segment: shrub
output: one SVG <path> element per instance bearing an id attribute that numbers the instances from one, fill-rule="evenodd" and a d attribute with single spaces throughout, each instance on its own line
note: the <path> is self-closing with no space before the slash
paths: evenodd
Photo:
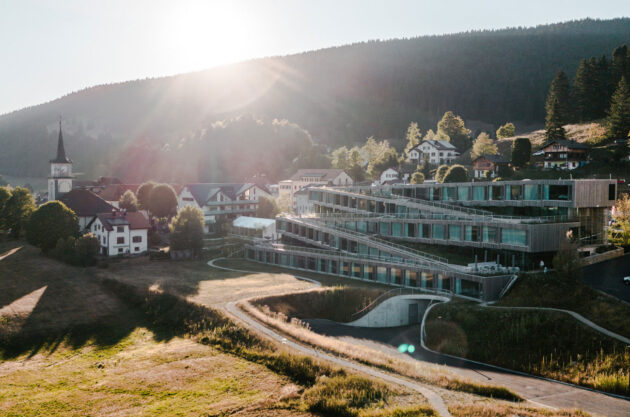
<path id="1" fill-rule="evenodd" d="M 460 165 L 453 165 L 447 171 L 443 178 L 443 183 L 447 183 L 464 182 L 468 181 L 468 171 L 464 166 Z"/>
<path id="2" fill-rule="evenodd" d="M 304 399 L 310 411 L 319 412 L 326 414 L 338 416 L 354 416 L 358 415 L 358 409 L 365 407 L 378 402 L 385 402 L 390 394 L 389 389 L 384 385 L 362 377 L 352 375 L 350 376 L 339 376 L 323 380 L 313 387 L 308 390 L 304 393 Z"/>
<path id="3" fill-rule="evenodd" d="M 96 260 L 100 246 L 98 239 L 92 234 L 86 234 L 77 239 L 72 236 L 65 238 L 60 238 L 55 247 L 50 253 L 52 257 L 68 264 L 79 266 L 92 266 L 96 264 Z"/>
<path id="4" fill-rule="evenodd" d="M 440 183 L 444 182 L 444 177 L 449 169 L 449 165 L 441 165 L 436 169 L 435 174 L 435 180 Z"/>

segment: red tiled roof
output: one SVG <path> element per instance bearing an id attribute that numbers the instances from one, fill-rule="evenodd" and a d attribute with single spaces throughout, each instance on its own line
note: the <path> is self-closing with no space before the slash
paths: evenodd
<path id="1" fill-rule="evenodd" d="M 150 224 L 148 218 L 141 212 L 126 212 L 118 211 L 120 212 L 99 213 L 97 216 L 105 228 L 107 230 L 112 231 L 114 226 L 128 225 L 130 229 L 134 230 L 139 229 L 150 229 Z"/>

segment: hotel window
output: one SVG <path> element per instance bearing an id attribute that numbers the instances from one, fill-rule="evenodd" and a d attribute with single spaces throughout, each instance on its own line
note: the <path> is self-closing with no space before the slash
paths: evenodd
<path id="1" fill-rule="evenodd" d="M 525 185 L 525 200 L 536 200 L 540 199 L 538 185 Z"/>
<path id="2" fill-rule="evenodd" d="M 507 229 L 503 229 L 501 235 L 501 243 L 519 246 L 527 246 L 526 234 L 526 230 Z"/>
<path id="3" fill-rule="evenodd" d="M 449 240 L 458 241 L 462 240 L 461 239 L 461 226 L 459 225 L 450 225 L 449 228 Z"/>
<path id="4" fill-rule="evenodd" d="M 485 186 L 473 186 L 473 200 L 476 201 L 483 201 L 486 199 L 485 194 Z"/>
<path id="5" fill-rule="evenodd" d="M 442 239 L 442 241 L 445 237 L 445 233 L 444 229 L 445 229 L 444 225 L 440 224 L 434 224 L 433 226 L 433 230 L 432 237 L 435 239 Z"/>
<path id="6" fill-rule="evenodd" d="M 480 226 L 474 226 L 469 225 L 465 226 L 465 231 L 464 240 L 466 241 L 475 242 L 479 241 L 480 235 Z"/>
<path id="7" fill-rule="evenodd" d="M 484 226 L 483 228 L 482 237 L 483 242 L 488 243 L 496 243 L 497 241 L 497 228 L 493 227 Z"/>

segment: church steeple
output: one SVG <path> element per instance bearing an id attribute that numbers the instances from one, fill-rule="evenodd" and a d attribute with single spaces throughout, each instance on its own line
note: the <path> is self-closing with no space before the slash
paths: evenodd
<path id="1" fill-rule="evenodd" d="M 72 163 L 72 162 L 66 155 L 65 150 L 62 133 L 61 123 L 61 119 L 60 118 L 59 125 L 59 133 L 57 150 L 57 154 L 55 159 L 49 161 L 52 163 Z"/>

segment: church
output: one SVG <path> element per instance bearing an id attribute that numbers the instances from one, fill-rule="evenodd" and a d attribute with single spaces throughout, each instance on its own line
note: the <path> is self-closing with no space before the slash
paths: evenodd
<path id="1" fill-rule="evenodd" d="M 106 201 L 98 195 L 87 189 L 73 188 L 72 160 L 67 157 L 64 144 L 60 120 L 56 159 L 50 160 L 50 175 L 48 179 L 48 201 L 58 200 L 62 202 L 76 214 L 81 233 L 93 233 L 99 241 L 101 254 L 105 256 L 134 255 L 145 253 L 148 249 L 148 231 L 151 227 L 147 216 L 142 213 L 128 213 L 119 209 Z"/>

